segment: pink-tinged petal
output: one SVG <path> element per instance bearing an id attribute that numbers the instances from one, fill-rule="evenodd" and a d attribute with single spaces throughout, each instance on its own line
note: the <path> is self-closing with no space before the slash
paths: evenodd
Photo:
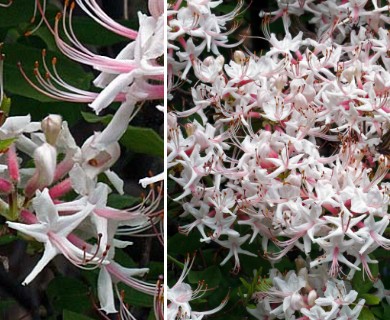
<path id="1" fill-rule="evenodd" d="M 102 310 L 109 314 L 109 313 L 113 313 L 117 312 L 115 305 L 113 289 L 112 281 L 111 277 L 109 273 L 104 266 L 100 268 L 100 270 L 98 278 L 98 296 Z"/>
<path id="2" fill-rule="evenodd" d="M 46 242 L 45 245 L 45 250 L 43 256 L 31 272 L 22 283 L 23 285 L 27 285 L 28 284 L 35 279 L 35 278 L 43 269 L 59 252 L 57 248 L 53 246 L 50 242 Z"/>

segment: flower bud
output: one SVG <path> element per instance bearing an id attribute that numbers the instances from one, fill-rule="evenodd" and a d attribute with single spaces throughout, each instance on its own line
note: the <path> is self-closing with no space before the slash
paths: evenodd
<path id="1" fill-rule="evenodd" d="M 243 65 L 245 62 L 245 55 L 242 51 L 238 50 L 236 50 L 233 55 L 233 60 L 238 64 Z"/>
<path id="2" fill-rule="evenodd" d="M 221 71 L 223 67 L 225 62 L 225 58 L 221 55 L 219 55 L 215 60 L 218 65 L 219 65 L 221 69 Z"/>
<path id="3" fill-rule="evenodd" d="M 56 162 L 57 153 L 55 148 L 51 145 L 47 143 L 44 143 L 35 150 L 34 155 L 34 160 L 36 168 L 39 175 L 39 188 L 50 185 L 54 179 L 54 175 L 56 167 Z"/>
<path id="4" fill-rule="evenodd" d="M 164 13 L 164 1 L 162 0 L 149 0 L 148 3 L 148 5 L 149 11 L 154 18 L 158 18 L 160 16 Z"/>
<path id="5" fill-rule="evenodd" d="M 57 157 L 57 153 L 56 148 L 48 143 L 45 143 L 40 146 L 34 151 L 34 162 L 36 168 L 34 174 L 27 183 L 25 190 L 25 195 L 28 197 L 32 197 L 36 190 L 41 189 L 49 185 L 53 182 L 56 168 Z"/>
<path id="6" fill-rule="evenodd" d="M 203 60 L 203 64 L 208 67 L 214 64 L 215 62 L 215 58 L 213 56 L 209 56 L 207 57 Z"/>
<path id="7" fill-rule="evenodd" d="M 315 302 L 315 301 L 317 298 L 317 294 L 315 290 L 311 290 L 308 295 L 308 305 L 310 306 L 314 306 Z"/>
<path id="8" fill-rule="evenodd" d="M 185 130 L 187 134 L 188 137 L 193 135 L 196 129 L 196 126 L 195 125 L 191 123 L 187 123 L 186 125 L 185 123 Z"/>
<path id="9" fill-rule="evenodd" d="M 290 305 L 293 310 L 300 310 L 304 305 L 303 297 L 297 292 L 294 292 L 291 297 L 291 303 Z"/>
<path id="10" fill-rule="evenodd" d="M 0 179 L 0 194 L 8 194 L 12 192 L 13 188 L 13 186 L 11 182 L 5 179 L 1 178 Z"/>
<path id="11" fill-rule="evenodd" d="M 62 126 L 62 117 L 59 115 L 55 115 L 53 114 L 46 117 L 46 118 L 41 121 L 41 128 L 45 135 L 47 143 L 48 143 L 54 146 L 56 144 L 57 138 L 61 130 Z"/>

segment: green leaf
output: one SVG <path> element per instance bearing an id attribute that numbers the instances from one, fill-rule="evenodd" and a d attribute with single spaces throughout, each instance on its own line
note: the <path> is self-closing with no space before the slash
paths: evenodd
<path id="1" fill-rule="evenodd" d="M 221 272 L 218 266 L 212 266 L 200 271 L 190 271 L 188 275 L 188 279 L 189 283 L 196 284 L 200 282 L 204 282 L 208 287 L 209 288 L 215 288 L 219 285 L 222 278 Z M 211 294 L 211 289 L 210 292 Z"/>
<path id="2" fill-rule="evenodd" d="M 155 312 L 150 312 L 148 316 L 147 320 L 156 320 L 154 313 Z"/>
<path id="3" fill-rule="evenodd" d="M 13 235 L 4 235 L 0 237 L 0 245 L 5 245 L 10 243 L 18 239 L 18 237 Z"/>
<path id="4" fill-rule="evenodd" d="M 81 43 L 90 45 L 109 46 L 121 42 L 128 42 L 128 39 L 112 32 L 98 24 L 95 21 L 88 17 L 74 17 L 72 20 L 72 27 L 76 36 Z M 137 21 L 130 20 L 128 21 L 122 21 L 118 22 L 119 24 L 126 25 L 131 28 L 138 29 L 138 25 Z"/>
<path id="5" fill-rule="evenodd" d="M 361 311 L 361 312 L 358 319 L 361 320 L 376 320 L 375 316 L 374 315 L 369 309 L 365 308 L 364 307 Z"/>
<path id="6" fill-rule="evenodd" d="M 118 209 L 122 209 L 131 207 L 135 205 L 136 204 L 141 202 L 141 198 L 135 197 L 128 195 L 110 194 L 108 197 L 108 201 L 107 203 L 109 207 L 112 207 Z"/>
<path id="7" fill-rule="evenodd" d="M 204 244 L 200 242 L 200 238 L 198 233 L 196 232 L 191 232 L 188 236 L 178 233 L 177 233 L 171 237 L 168 241 L 168 246 L 171 256 L 175 256 L 180 254 L 185 255 L 189 253 L 193 253 L 203 245 Z"/>
<path id="8" fill-rule="evenodd" d="M 363 280 L 364 271 L 362 270 L 356 272 L 352 280 L 352 287 L 361 294 L 363 294 L 368 293 L 373 286 L 373 282 L 369 280 L 366 276 Z M 376 264 L 371 264 L 370 267 L 372 275 L 375 277 L 378 275 L 378 265 Z"/>
<path id="9" fill-rule="evenodd" d="M 120 140 L 120 143 L 125 146 L 129 150 L 138 153 L 146 154 L 156 156 L 163 157 L 164 153 L 164 143 L 160 136 L 153 130 L 149 128 L 146 128 L 131 126 L 130 125 Z M 82 115 L 85 120 L 90 123 L 96 123 L 100 122 L 107 125 L 112 118 L 112 115 L 98 116 L 94 114 L 87 112 L 82 112 Z"/>
<path id="10" fill-rule="evenodd" d="M 0 152 L 4 152 L 11 146 L 13 142 L 17 140 L 17 138 L 9 138 L 11 139 L 0 140 Z"/>
<path id="11" fill-rule="evenodd" d="M 367 293 L 363 294 L 360 294 L 359 297 L 365 299 L 365 304 L 368 305 L 378 305 L 381 301 L 382 300 L 378 297 L 372 294 L 368 294 Z"/>
<path id="12" fill-rule="evenodd" d="M 132 306 L 143 307 L 152 307 L 153 305 L 153 297 L 151 296 L 135 290 L 135 289 L 128 287 L 122 284 L 118 284 L 120 290 L 124 290 L 125 294 L 124 299 L 125 303 L 127 303 Z"/>
<path id="13" fill-rule="evenodd" d="M 14 101 L 13 105 L 17 106 L 17 108 L 11 108 L 11 116 L 31 114 L 32 121 L 40 121 L 48 115 L 51 114 L 61 114 L 63 119 L 67 121 L 70 127 L 77 123 L 80 119 L 80 110 L 82 110 L 86 107 L 83 104 L 66 102 L 41 102 L 34 99 L 29 98 L 17 95 L 15 95 L 12 100 Z"/>
<path id="14" fill-rule="evenodd" d="M 376 317 L 380 319 L 383 319 L 384 310 L 383 310 L 382 306 L 376 306 L 378 307 L 374 307 L 370 308 L 370 309 L 375 316 Z"/>
<path id="15" fill-rule="evenodd" d="M 10 110 L 11 104 L 11 99 L 5 96 L 4 95 L 2 102 L 1 100 L 0 110 L 2 111 L 7 115 L 8 115 Z"/>
<path id="16" fill-rule="evenodd" d="M 39 61 L 41 66 L 39 69 L 43 77 L 45 72 L 42 66 L 42 50 L 15 43 L 13 44 L 4 44 L 3 51 L 5 55 L 4 66 L 4 77 L 5 89 L 11 93 L 45 102 L 52 101 L 53 100 L 40 93 L 31 86 L 23 77 L 17 65 L 20 61 L 27 76 L 35 83 L 36 83 L 34 72 L 35 61 Z M 77 88 L 86 90 L 90 87 L 93 76 L 90 72 L 85 72 L 80 64 L 71 61 L 59 53 L 47 51 L 46 58 L 47 63 L 51 66 L 51 61 L 53 57 L 57 58 L 56 68 L 59 74 L 64 81 Z"/>
<path id="17" fill-rule="evenodd" d="M 73 312 L 69 310 L 63 310 L 63 320 L 93 320 L 92 318 L 82 315 L 78 313 Z"/>
<path id="18" fill-rule="evenodd" d="M 113 116 L 111 115 L 99 116 L 95 114 L 88 112 L 81 112 L 82 116 L 86 122 L 91 123 L 97 123 L 102 122 L 100 123 L 108 124 L 112 118 Z"/>
<path id="19" fill-rule="evenodd" d="M 62 310 L 66 309 L 78 313 L 84 313 L 91 309 L 91 305 L 89 297 L 89 290 L 87 286 L 80 281 L 76 279 L 59 276 L 53 279 L 49 284 L 47 290 L 47 294 L 50 298 L 54 309 L 58 312 L 62 313 Z"/>
<path id="20" fill-rule="evenodd" d="M 149 128 L 144 128 L 129 126 L 128 128 L 120 140 L 121 144 L 125 146 L 128 149 L 134 152 L 162 157 L 164 156 L 164 143 L 160 136 L 153 130 Z"/>
<path id="21" fill-rule="evenodd" d="M 6 8 L 1 8 L 0 13 L 0 27 L 8 27 L 15 26 L 23 22 L 29 22 L 32 17 L 33 13 L 34 6 L 34 2 L 30 0 L 18 0 L 13 3 L 10 7 Z"/>

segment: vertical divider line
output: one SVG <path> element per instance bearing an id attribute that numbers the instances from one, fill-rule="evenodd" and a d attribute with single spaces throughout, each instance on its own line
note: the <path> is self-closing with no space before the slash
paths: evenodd
<path id="1" fill-rule="evenodd" d="M 167 139 L 168 133 L 167 122 L 167 118 L 168 106 L 167 102 L 168 88 L 168 57 L 167 46 L 168 48 L 167 40 L 167 20 L 168 0 L 164 0 L 164 92 L 165 90 L 164 99 L 164 105 L 165 109 L 164 116 L 164 224 L 163 222 L 164 228 L 164 319 L 167 319 L 167 279 L 168 281 L 167 272 L 167 256 L 168 252 L 167 225 L 168 210 L 167 205 L 167 198 L 168 186 L 167 179 L 168 175 L 167 164 Z"/>

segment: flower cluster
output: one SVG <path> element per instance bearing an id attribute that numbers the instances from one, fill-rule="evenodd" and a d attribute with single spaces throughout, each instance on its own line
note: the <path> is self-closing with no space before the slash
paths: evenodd
<path id="1" fill-rule="evenodd" d="M 153 186 L 137 206 L 121 210 L 110 207 L 106 202 L 113 189 L 120 194 L 124 193 L 124 182 L 111 168 L 120 156 L 120 146 L 118 142 L 126 130 L 129 122 L 135 115 L 145 101 L 161 100 L 164 96 L 163 83 L 164 68 L 160 59 L 164 52 L 163 35 L 163 0 L 149 0 L 150 16 L 138 12 L 139 27 L 137 31 L 121 26 L 105 14 L 94 0 L 65 2 L 63 13 L 56 16 L 54 28 L 50 25 L 45 15 L 45 5 L 36 0 L 36 10 L 41 12 L 42 18 L 37 27 L 45 22 L 52 33 L 60 51 L 73 60 L 91 66 L 101 72 L 94 82 L 101 92 L 90 92 L 81 90 L 66 83 L 57 71 L 55 57 L 49 67 L 44 49 L 43 58 L 44 77 L 40 72 L 38 62 L 34 71 L 36 82 L 30 79 L 20 63 L 19 68 L 23 76 L 34 88 L 52 98 L 67 101 L 88 103 L 97 114 L 114 101 L 120 101 L 121 105 L 102 132 L 94 132 L 81 146 L 77 145 L 65 121 L 58 115 L 50 115 L 40 122 L 32 122 L 30 115 L 11 117 L 6 110 L 1 110 L 0 125 L 0 139 L 2 149 L 0 155 L 0 205 L 1 215 L 7 218 L 8 227 L 43 244 L 44 250 L 42 257 L 23 282 L 24 286 L 31 283 L 55 256 L 62 255 L 72 264 L 83 269 L 99 269 L 97 288 L 101 311 L 107 314 L 119 312 L 121 319 L 136 319 L 130 312 L 118 287 L 118 283 L 122 283 L 138 291 L 155 297 L 155 319 L 163 319 L 163 300 L 162 279 L 157 280 L 157 284 L 146 282 L 138 278 L 149 272 L 147 268 L 126 268 L 115 261 L 115 248 L 126 248 L 132 242 L 120 240 L 119 236 L 134 235 L 152 229 L 143 236 L 156 236 L 162 241 L 162 212 L 161 208 L 162 188 Z M 88 50 L 76 37 L 71 24 L 73 11 L 76 3 L 86 14 L 106 28 L 131 40 L 115 59 L 99 55 Z M 152 178 L 145 178 L 140 181 L 144 187 L 163 179 L 161 174 Z M 35 168 L 28 168 L 28 162 L 32 159 Z M 105 175 L 104 183 L 98 178 L 101 174 Z M 59 34 L 64 34 L 68 38 L 64 41 Z M 163 111 L 162 107 L 158 106 L 156 112 Z"/>
<path id="2" fill-rule="evenodd" d="M 389 60 L 389 33 L 385 26 L 388 21 L 389 5 L 380 7 L 376 1 L 276 1 L 280 9 L 269 13 L 262 12 L 264 34 L 270 44 L 270 50 L 261 56 L 237 50 L 227 65 L 221 57 L 206 56 L 202 63 L 198 58 L 207 46 L 207 24 L 201 18 L 220 2 L 204 1 L 196 7 L 192 1 L 187 1 L 187 8 L 178 10 L 177 21 L 181 12 L 198 10 L 185 27 L 175 29 L 170 23 L 172 38 L 182 30 L 189 30 L 190 40 L 179 42 L 188 54 L 176 53 L 180 61 L 171 62 L 170 68 L 176 76 L 197 84 L 191 89 L 193 103 L 183 110 L 179 108 L 168 115 L 168 167 L 172 168 L 170 178 L 175 181 L 181 190 L 174 200 L 182 202 L 182 215 L 189 223 L 181 226 L 180 231 L 186 234 L 197 228 L 203 242 L 215 242 L 228 250 L 222 265 L 234 257 L 234 272 L 240 271 L 239 254 L 257 256 L 257 252 L 241 248 L 259 238 L 265 256 L 272 262 L 281 261 L 292 248 L 297 248 L 312 259 L 305 272 L 310 275 L 315 267 L 324 266 L 328 274 L 325 297 L 334 297 L 334 293 L 346 285 L 335 278 L 342 276 L 352 279 L 356 271 L 363 270 L 372 281 L 376 280 L 369 266 L 378 262 L 371 255 L 378 248 L 390 249 L 390 240 L 383 234 L 389 223 L 388 153 L 390 69 Z M 291 310 L 311 319 L 331 319 L 353 313 L 352 319 L 356 319 L 364 302 L 358 301 L 359 308 L 352 309 L 332 305 L 303 303 L 299 308 L 295 305 L 301 298 L 290 296 L 289 301 L 270 313 L 280 319 L 292 318 Z M 309 15 L 317 33 L 299 31 L 296 35 L 290 29 L 292 16 L 296 18 L 304 14 Z M 288 291 L 297 292 L 309 284 L 292 273 L 285 277 L 276 276 L 274 286 L 283 292 L 279 284 L 293 281 L 295 287 Z M 285 33 L 282 39 L 270 32 L 269 24 L 281 17 Z M 343 289 L 343 295 L 348 296 L 348 305 L 355 300 L 356 295 Z M 191 38 L 205 36 L 198 47 Z M 211 37 L 211 43 L 224 44 L 224 39 L 215 40 Z M 333 307 L 331 311 L 320 311 L 321 306 Z M 192 75 L 188 73 L 189 66 L 195 70 Z M 268 308 L 261 301 L 262 311 Z M 282 296 L 277 296 L 275 301 L 281 302 Z M 173 43 L 171 50 L 179 50 Z M 190 28 L 197 25 L 196 32 Z"/>
<path id="3" fill-rule="evenodd" d="M 247 308 L 248 312 L 253 315 L 256 319 L 296 319 L 297 312 L 303 315 L 303 319 L 313 320 L 322 319 L 328 320 L 341 318 L 344 319 L 357 319 L 366 301 L 358 298 L 358 292 L 351 289 L 350 283 L 329 277 L 325 267 L 307 269 L 303 267 L 296 273 L 293 269 L 283 276 L 277 269 L 270 269 L 270 279 L 259 279 L 257 287 L 259 291 L 254 294 L 253 298 L 257 301 L 256 308 Z"/>
<path id="4" fill-rule="evenodd" d="M 222 69 L 224 61 L 223 57 L 219 52 L 219 47 L 230 48 L 238 44 L 228 44 L 228 35 L 236 31 L 237 25 L 235 25 L 229 30 L 227 30 L 227 23 L 235 18 L 242 6 L 243 2 L 239 0 L 235 9 L 231 12 L 225 15 L 216 15 L 212 10 L 222 3 L 222 1 L 205 1 L 189 0 L 182 4 L 182 0 L 178 0 L 171 5 L 168 11 L 168 87 L 170 91 L 177 86 L 181 80 L 186 80 L 189 71 L 193 68 L 196 75 L 203 81 L 203 77 L 211 77 L 218 74 Z M 210 52 L 218 56 L 218 60 L 210 57 L 207 61 L 202 62 L 199 58 L 203 51 Z M 180 80 L 176 83 L 175 76 Z"/>
<path id="5" fill-rule="evenodd" d="M 202 311 L 193 311 L 189 303 L 191 301 L 200 298 L 207 290 L 207 285 L 205 288 L 203 282 L 200 282 L 195 290 L 192 290 L 191 286 L 183 281 L 190 271 L 195 259 L 186 258 L 183 268 L 182 273 L 176 283 L 171 288 L 167 288 L 167 301 L 168 299 L 167 316 L 168 320 L 178 319 L 183 320 L 198 320 L 203 319 L 204 316 L 210 315 L 218 312 L 227 304 L 227 298 L 224 299 L 221 304 L 212 310 Z"/>
<path id="6" fill-rule="evenodd" d="M 159 220 L 158 208 L 161 195 L 152 190 L 140 205 L 124 210 L 113 209 L 107 205 L 107 199 L 112 190 L 108 185 L 97 180 L 99 174 L 104 173 L 119 193 L 123 193 L 123 182 L 110 168 L 119 156 L 119 144 L 115 142 L 96 152 L 91 146 L 94 136 L 87 140 L 81 147 L 77 146 L 65 122 L 58 115 L 51 115 L 40 122 L 30 122 L 30 116 L 8 117 L 0 127 L 1 139 L 10 145 L 1 153 L 1 196 L 9 202 L 1 200 L 1 214 L 8 218 L 7 226 L 33 238 L 44 245 L 44 252 L 41 259 L 22 283 L 29 284 L 56 255 L 61 254 L 74 265 L 86 269 L 100 268 L 98 291 L 101 307 L 107 313 L 116 312 L 113 288 L 118 292 L 116 284 L 122 282 L 144 293 L 154 295 L 156 290 L 155 285 L 144 282 L 133 277 L 145 274 L 149 269 L 131 269 L 122 267 L 114 260 L 115 248 L 124 248 L 132 243 L 115 239 L 117 233 L 130 235 L 149 228 Z M 27 160 L 22 162 L 18 155 L 34 159 L 35 168 L 29 169 L 21 167 Z M 65 197 L 69 198 L 73 191 L 77 196 L 72 200 L 61 200 Z M 128 313 L 127 309 L 122 306 L 121 312 Z M 58 161 L 56 156 L 61 156 L 64 160 Z"/>
<path id="7" fill-rule="evenodd" d="M 163 20 L 164 6 L 162 0 L 152 0 L 148 2 L 151 16 L 138 12 L 139 27 L 137 31 L 130 29 L 119 24 L 106 15 L 94 0 L 78 0 L 74 2 L 65 1 L 63 12 L 56 16 L 54 28 L 49 24 L 44 14 L 44 8 L 40 7 L 40 2 L 36 1 L 37 10 L 41 11 L 42 17 L 51 32 L 60 51 L 66 56 L 75 61 L 92 67 L 101 73 L 94 81 L 95 86 L 102 89 L 102 92 L 87 91 L 74 87 L 63 80 L 56 68 L 57 59 L 53 58 L 51 62 L 51 69 L 46 59 L 46 50 L 42 51 L 42 62 L 44 70 L 44 76 L 41 73 L 37 62 L 34 69 L 36 81 L 31 80 L 25 72 L 20 63 L 19 67 L 23 76 L 36 90 L 54 99 L 65 101 L 87 103 L 98 114 L 113 102 L 121 102 L 120 107 L 114 115 L 107 129 L 94 139 L 93 147 L 98 149 L 102 146 L 119 140 L 127 128 L 129 122 L 135 115 L 145 101 L 152 101 L 164 99 L 164 68 L 163 64 L 164 46 L 164 35 Z M 100 55 L 92 52 L 78 40 L 72 26 L 72 17 L 76 4 L 95 21 L 107 29 L 126 38 L 130 41 L 115 58 Z M 162 180 L 162 174 L 153 179 L 142 180 L 143 185 Z M 60 34 L 61 30 L 67 38 L 63 40 Z M 158 111 L 164 111 L 161 107 L 157 106 Z"/>

